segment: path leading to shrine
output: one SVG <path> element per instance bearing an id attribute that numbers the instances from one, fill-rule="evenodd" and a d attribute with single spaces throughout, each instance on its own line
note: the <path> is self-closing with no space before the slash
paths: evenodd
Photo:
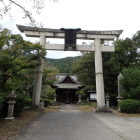
<path id="1" fill-rule="evenodd" d="M 88 112 L 84 112 L 80 110 L 75 106 L 71 105 L 63 105 L 58 108 L 49 110 L 43 114 L 31 124 L 23 130 L 22 131 L 19 135 L 12 137 L 12 139 L 17 140 L 134 140 L 139 140 L 140 138 L 140 127 L 138 123 L 140 120 L 132 119 L 125 118 L 117 116 L 111 113 L 100 113 Z"/>

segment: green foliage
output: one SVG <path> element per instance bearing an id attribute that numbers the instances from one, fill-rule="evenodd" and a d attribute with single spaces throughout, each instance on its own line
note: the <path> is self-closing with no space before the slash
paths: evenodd
<path id="1" fill-rule="evenodd" d="M 132 39 L 128 38 L 124 39 L 121 39 L 117 40 L 114 42 L 115 48 L 115 53 L 113 53 L 113 55 L 110 61 L 113 61 L 116 65 L 118 69 L 127 68 L 134 65 L 135 60 L 136 61 L 138 54 L 137 50 L 138 46 L 136 48 L 133 44 L 133 43 Z"/>
<path id="2" fill-rule="evenodd" d="M 117 82 L 117 78 L 120 72 L 125 68 L 135 68 L 140 69 L 140 53 L 139 49 L 140 43 L 140 32 L 139 32 L 133 36 L 132 39 L 128 38 L 123 39 L 119 39 L 113 42 L 113 43 L 115 47 L 115 52 L 113 53 L 102 53 L 103 67 L 104 78 L 105 92 L 111 95 L 115 105 L 116 105 L 115 98 L 116 95 L 117 97 L 117 89 L 118 87 Z M 92 89 L 95 89 L 95 71 L 94 58 L 94 54 L 92 53 L 87 53 L 77 60 L 72 66 L 72 72 L 77 75 L 79 81 L 83 83 L 87 86 Z M 133 98 L 131 95 L 131 98 L 140 99 L 139 90 L 139 76 L 137 71 L 136 70 L 137 75 L 136 78 L 134 78 L 131 75 L 130 79 L 132 80 L 131 84 L 128 85 L 126 85 L 130 87 L 125 91 L 126 93 L 125 95 L 132 93 L 133 94 Z M 130 85 L 133 83 L 135 82 L 138 85 L 134 88 Z M 131 92 L 128 93 L 128 89 L 130 89 Z M 136 80 L 133 81 L 133 78 L 138 80 Z"/>
<path id="3" fill-rule="evenodd" d="M 59 72 L 59 71 L 56 67 L 52 66 L 49 62 L 45 62 L 43 73 L 42 86 L 43 97 L 44 96 L 46 96 L 46 99 L 53 100 L 53 96 L 55 92 L 55 90 L 51 88 L 51 86 L 54 82 L 56 80 L 56 76 Z"/>
<path id="4" fill-rule="evenodd" d="M 126 39 L 119 39 L 115 41 L 114 40 L 115 52 L 113 53 L 103 53 L 103 65 L 104 75 L 105 91 L 112 94 L 115 93 L 117 94 L 117 77 L 119 74 L 124 68 L 137 67 L 139 66 L 139 62 L 138 60 L 140 57 L 138 50 L 139 46 L 134 44 L 134 40 L 129 38 L 124 38 Z"/>
<path id="5" fill-rule="evenodd" d="M 55 91 L 54 89 L 50 88 L 44 93 L 44 96 L 42 100 L 44 100 L 45 106 L 51 105 L 53 102 Z"/>
<path id="6" fill-rule="evenodd" d="M 138 99 L 140 100 L 140 69 L 138 68 L 129 68 L 127 69 L 123 69 L 123 79 L 121 81 L 123 85 L 124 90 L 123 91 L 122 96 L 126 99 L 135 99 L 139 100 Z"/>
<path id="7" fill-rule="evenodd" d="M 1 114 L 1 110 L 4 102 L 5 100 L 5 96 L 8 94 L 4 92 L 0 92 L 0 114 Z M 0 116 L 1 116 L 2 115 L 0 115 Z"/>
<path id="8" fill-rule="evenodd" d="M 23 40 L 22 36 L 18 35 L 12 35 L 10 31 L 5 29 L 1 32 L 0 33 L 0 68 L 1 66 L 0 73 L 0 91 L 11 90 L 12 87 L 11 86 L 13 79 L 19 79 L 22 74 L 20 72 L 23 70 L 35 68 L 38 64 L 39 66 L 39 62 L 35 61 L 41 56 L 44 56 L 44 54 L 42 48 L 39 44 L 32 44 L 31 42 Z M 41 49 L 42 51 L 40 51 Z"/>
<path id="9" fill-rule="evenodd" d="M 4 100 L 2 96 L 0 96 L 0 111 L 1 113 L 2 103 L 3 105 L 3 100 Z"/>
<path id="10" fill-rule="evenodd" d="M 124 100 L 122 100 L 119 104 L 121 112 L 128 113 L 136 113 L 140 112 L 140 101 L 136 100 L 128 99 Z"/>
<path id="11" fill-rule="evenodd" d="M 55 89 L 53 89 L 49 86 L 48 85 L 46 89 L 43 93 L 43 96 L 41 100 L 43 100 L 45 104 L 45 106 L 47 106 L 52 104 L 54 99 Z"/>
<path id="12" fill-rule="evenodd" d="M 53 103 L 53 101 L 49 99 L 44 99 L 44 103 L 46 108 L 48 105 L 52 105 Z"/>
<path id="13" fill-rule="evenodd" d="M 56 80 L 56 76 L 59 72 L 59 71 L 56 67 L 52 66 L 49 62 L 45 62 L 43 73 L 43 85 L 46 85 L 44 86 L 49 85 L 50 85 Z"/>
<path id="14" fill-rule="evenodd" d="M 26 107 L 30 106 L 31 104 L 31 98 L 28 96 L 27 95 L 25 96 L 22 94 L 23 95 L 19 94 L 16 100 L 15 109 L 14 110 L 14 114 L 16 117 L 19 113 L 20 112 Z"/>
<path id="15" fill-rule="evenodd" d="M 53 100 L 54 99 L 55 89 L 52 89 L 52 88 L 48 90 L 45 94 L 46 98 L 50 100 Z"/>
<path id="16" fill-rule="evenodd" d="M 118 96 L 115 94 L 113 94 L 109 93 L 111 94 L 107 94 L 104 96 L 108 95 L 110 97 L 110 101 L 109 102 L 110 106 L 118 106 L 118 102 L 116 97 Z"/>
<path id="17" fill-rule="evenodd" d="M 91 86 L 94 90 L 95 86 L 95 73 L 94 54 L 92 53 L 87 53 L 84 55 L 79 59 L 72 65 L 72 72 L 74 75 L 75 73 L 77 77 L 79 82 L 80 82 L 91 88 Z"/>
<path id="18" fill-rule="evenodd" d="M 25 107 L 30 106 L 31 102 L 31 98 L 27 95 L 22 94 L 24 93 L 20 94 L 22 93 L 16 93 L 17 95 L 16 102 L 14 106 L 14 116 L 18 116 L 18 115 Z M 6 98 L 4 98 L 4 103 L 3 101 L 1 112 L 1 116 L 6 117 L 7 116 L 8 104 L 7 103 L 8 99 Z"/>
<path id="19" fill-rule="evenodd" d="M 5 29 L 0 32 L 0 101 L 1 105 L 0 106 L 4 106 L 8 105 L 7 104 L 5 97 L 6 95 L 10 94 L 12 90 L 15 90 L 18 95 L 17 102 L 15 106 L 15 114 L 17 111 L 17 113 L 21 110 L 26 106 L 27 106 L 29 102 L 27 100 L 26 96 L 32 97 L 31 96 L 31 91 L 33 83 L 34 75 L 34 68 L 40 64 L 39 58 L 44 56 L 45 55 L 45 51 L 46 50 L 42 49 L 42 46 L 38 44 L 34 44 L 28 41 L 24 41 L 21 35 L 17 35 L 11 34 L 10 30 Z M 4 113 L 5 111 L 7 114 L 7 110 L 2 112 Z M 20 98 L 21 96 L 22 94 L 22 98 Z M 4 108 L 7 109 L 6 107 Z M 3 111 L 3 107 L 2 108 Z"/>
<path id="20" fill-rule="evenodd" d="M 71 66 L 76 60 L 80 58 L 80 56 L 76 57 L 69 57 L 58 59 L 51 59 L 47 58 L 46 61 L 51 63 L 53 66 L 57 67 L 57 69 L 58 69 L 60 73 L 70 73 L 71 71 Z"/>
<path id="21" fill-rule="evenodd" d="M 85 97 L 87 95 L 84 89 L 80 89 L 82 90 L 78 90 L 76 93 L 78 97 L 79 95 L 83 97 Z"/>

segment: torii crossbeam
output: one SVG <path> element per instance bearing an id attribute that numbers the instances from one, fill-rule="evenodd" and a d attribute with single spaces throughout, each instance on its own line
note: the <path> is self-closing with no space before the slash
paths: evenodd
<path id="1" fill-rule="evenodd" d="M 101 44 L 101 40 L 113 40 L 120 35 L 123 31 L 124 30 L 120 30 L 100 31 L 92 31 L 80 30 L 82 31 L 78 31 L 77 34 L 76 38 L 79 39 L 90 40 L 94 40 L 94 43 L 91 45 L 76 45 L 76 47 L 75 51 L 91 51 L 95 52 L 95 67 L 96 79 L 96 83 L 97 103 L 97 110 L 99 111 L 103 111 L 106 109 L 105 104 L 104 85 L 103 75 L 102 58 L 102 52 L 113 52 L 115 51 L 114 46 L 103 46 L 105 45 Z M 27 26 L 17 25 L 18 29 L 22 32 L 28 37 L 40 37 L 40 44 L 47 50 L 65 50 L 65 45 L 63 44 L 50 44 L 47 42 L 46 44 L 46 38 L 64 38 L 65 36 L 65 32 L 59 29 L 53 29 L 43 28 L 31 27 Z M 39 106 L 40 102 L 41 86 L 42 81 L 43 63 L 43 59 L 42 57 L 41 64 L 37 69 L 36 77 L 35 81 L 33 97 L 33 106 Z M 72 49 L 68 50 L 71 51 L 71 50 Z"/>

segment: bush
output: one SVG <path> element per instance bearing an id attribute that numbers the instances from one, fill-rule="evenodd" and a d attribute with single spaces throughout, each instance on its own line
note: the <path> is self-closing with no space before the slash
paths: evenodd
<path id="1" fill-rule="evenodd" d="M 117 99 L 116 98 L 118 94 L 117 95 L 115 94 L 108 94 L 109 98 L 110 96 L 110 101 L 109 102 L 110 106 L 113 106 L 114 107 L 118 105 Z M 107 94 L 106 93 L 106 95 L 107 95 Z"/>
<path id="2" fill-rule="evenodd" d="M 140 111 L 140 101 L 131 99 L 125 99 L 127 100 L 122 100 L 119 104 L 121 112 L 128 113 L 139 113 Z"/>
<path id="3" fill-rule="evenodd" d="M 2 92 L 0 90 L 0 117 L 1 115 L 1 111 L 5 97 L 7 94 L 8 93 Z"/>
<path id="4" fill-rule="evenodd" d="M 16 116 L 26 107 L 31 105 L 31 99 L 28 97 L 26 96 L 22 97 L 24 96 L 20 96 L 16 99 L 16 103 L 14 109 L 14 116 Z"/>
<path id="5" fill-rule="evenodd" d="M 128 99 L 140 100 L 140 69 L 138 68 L 130 68 L 126 69 L 127 68 L 123 69 L 123 77 L 121 81 L 121 82 L 123 85 L 123 90 L 122 94 L 123 98 Z"/>
<path id="6" fill-rule="evenodd" d="M 53 101 L 48 99 L 43 99 L 44 101 L 45 107 L 49 106 L 47 105 L 52 105 Z"/>
<path id="7" fill-rule="evenodd" d="M 52 100 L 54 99 L 55 90 L 53 89 L 49 89 L 44 95 L 47 99 Z"/>
<path id="8" fill-rule="evenodd" d="M 1 111 L 1 110 L 3 102 L 3 97 L 0 96 L 0 113 Z"/>

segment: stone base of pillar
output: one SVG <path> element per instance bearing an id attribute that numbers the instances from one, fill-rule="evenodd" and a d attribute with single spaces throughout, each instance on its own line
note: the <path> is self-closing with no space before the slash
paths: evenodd
<path id="1" fill-rule="evenodd" d="M 107 113 L 111 113 L 113 111 L 109 108 L 105 107 L 98 107 L 95 111 L 95 112 L 100 113 L 104 112 Z"/>
<path id="2" fill-rule="evenodd" d="M 9 117 L 5 118 L 5 120 L 12 120 L 16 118 L 14 117 Z"/>

